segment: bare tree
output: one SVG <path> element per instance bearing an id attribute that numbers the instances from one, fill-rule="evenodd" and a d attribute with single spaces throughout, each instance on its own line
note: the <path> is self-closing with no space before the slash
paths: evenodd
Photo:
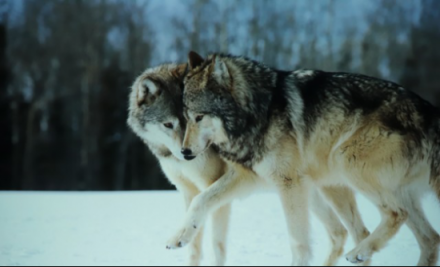
<path id="1" fill-rule="evenodd" d="M 221 0 L 187 0 L 179 12 L 160 1 L 86 0 L 57 1 L 49 0 L 26 0 L 12 12 L 4 11 L 13 6 L 11 0 L 0 0 L 0 82 L 3 89 L 0 93 L 0 132 L 2 151 L 8 151 L 0 156 L 0 176 L 10 179 L 0 179 L 0 187 L 19 189 L 88 190 L 143 189 L 161 189 L 170 188 L 145 145 L 126 128 L 127 98 L 132 80 L 147 67 L 172 60 L 185 61 L 189 50 L 196 50 L 202 54 L 220 51 L 249 57 L 281 69 L 305 68 L 357 72 L 398 81 L 435 103 L 440 104 L 440 83 L 438 61 L 440 57 L 439 0 L 378 1 L 363 5 L 360 12 L 345 12 L 352 3 L 332 0 L 315 1 L 301 0 L 294 1 L 272 0 L 241 1 Z M 166 8 L 165 12 L 158 12 L 152 8 Z"/>
<path id="2" fill-rule="evenodd" d="M 13 186 L 12 180 L 13 176 L 12 165 L 13 146 L 12 131 L 12 111 L 10 103 L 10 96 L 8 92 L 11 76 L 8 62 L 6 57 L 7 39 L 7 21 L 5 17 L 8 7 L 6 1 L 0 1 L 0 145 L 2 152 L 0 155 L 0 176 L 3 177 L 0 182 L 0 189 L 7 189 Z"/>
<path id="3" fill-rule="evenodd" d="M 440 52 L 438 48 L 440 45 L 440 29 L 438 26 L 440 23 L 440 1 L 427 0 L 422 2 L 422 10 L 420 18 L 420 23 L 411 27 L 410 41 L 411 47 L 410 51 L 405 59 L 403 74 L 401 80 L 406 87 L 418 93 L 436 105 L 440 105 L 440 80 L 438 75 L 440 72 L 440 67 L 438 63 L 440 56 Z"/>

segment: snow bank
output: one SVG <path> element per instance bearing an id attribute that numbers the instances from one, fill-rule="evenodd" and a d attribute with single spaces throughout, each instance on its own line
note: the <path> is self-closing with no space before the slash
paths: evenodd
<path id="1" fill-rule="evenodd" d="M 166 241 L 178 227 L 183 215 L 183 206 L 180 195 L 175 192 L 88 193 L 40 193 L 2 192 L 0 196 L 0 265 L 5 266 L 36 265 L 139 265 L 181 265 L 186 263 L 186 250 L 168 252 L 165 248 Z M 291 263 L 286 227 L 280 203 L 274 194 L 258 194 L 244 200 L 234 202 L 231 229 L 229 237 L 228 265 L 269 265 L 274 266 L 285 265 Z M 419 255 L 419 250 L 416 239 L 405 225 L 385 250 L 374 257 L 373 265 L 416 265 Z M 313 216 L 313 245 L 314 257 L 313 264 L 322 264 L 329 248 L 329 242 L 323 226 Z M 379 223 L 380 216 L 375 207 L 363 198 L 359 197 L 360 210 L 370 231 Z M 440 204 L 431 196 L 424 200 L 424 206 L 429 219 L 440 233 Z M 205 237 L 205 251 L 204 264 L 211 264 L 211 246 L 208 241 L 210 229 Z M 349 240 L 346 251 L 353 247 L 353 242 Z M 340 265 L 347 265 L 346 260 L 340 259 Z"/>

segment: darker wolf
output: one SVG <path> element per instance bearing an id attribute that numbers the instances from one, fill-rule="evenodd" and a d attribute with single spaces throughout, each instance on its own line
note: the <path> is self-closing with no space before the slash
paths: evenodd
<path id="1" fill-rule="evenodd" d="M 438 257 L 439 236 L 426 219 L 420 203 L 421 196 L 426 192 L 434 190 L 440 198 L 440 111 L 413 93 L 394 83 L 361 75 L 310 70 L 280 71 L 246 58 L 217 54 L 210 55 L 206 61 L 195 53 L 189 53 L 190 70 L 185 79 L 184 102 L 188 121 L 184 145 L 188 155 L 195 156 L 213 146 L 226 161 L 236 168 L 248 168 L 276 187 L 283 203 L 288 223 L 295 266 L 309 264 L 310 257 L 308 201 L 310 189 L 326 186 L 346 185 L 365 195 L 376 204 L 382 214 L 382 222 L 373 233 L 359 244 L 346 256 L 348 261 L 355 263 L 366 262 L 393 237 L 405 222 L 416 236 L 421 250 L 419 265 L 435 265 Z M 230 191 L 238 177 L 232 171 L 228 177 L 231 182 Z"/>
<path id="2" fill-rule="evenodd" d="M 187 120 L 183 117 L 182 87 L 186 68 L 186 64 L 166 64 L 158 67 L 149 69 L 135 80 L 130 97 L 130 107 L 128 123 L 131 128 L 148 146 L 158 159 L 164 173 L 183 195 L 186 207 L 205 217 L 197 217 L 196 220 L 202 220 L 208 215 L 208 211 L 215 211 L 213 217 L 213 241 L 215 253 L 215 265 L 225 265 L 226 241 L 230 209 L 229 204 L 237 195 L 245 196 L 267 185 L 252 170 L 235 168 L 235 173 L 241 177 L 240 181 L 231 190 L 225 191 L 224 183 L 231 183 L 228 179 L 222 176 L 228 173 L 230 167 L 218 154 L 213 147 L 206 149 L 195 158 L 181 149 Z M 358 212 L 355 200 L 351 192 L 341 188 L 329 188 L 321 192 L 313 192 L 314 208 L 317 214 L 327 228 L 332 244 L 332 248 L 326 264 L 334 265 L 339 257 L 343 252 L 347 232 L 337 216 L 332 209 L 323 199 L 322 193 L 333 203 L 354 239 L 358 243 L 368 235 Z M 190 258 L 190 265 L 200 265 L 201 253 L 201 225 L 196 225 L 197 230 L 190 226 L 199 233 L 193 242 L 181 238 L 188 233 L 182 231 L 177 233 L 168 243 L 168 248 L 174 249 L 189 244 L 191 245 Z M 185 220 L 191 222 L 196 219 L 189 214 Z M 239 185 L 245 181 L 246 186 Z M 194 159 L 188 162 L 184 159 Z"/>

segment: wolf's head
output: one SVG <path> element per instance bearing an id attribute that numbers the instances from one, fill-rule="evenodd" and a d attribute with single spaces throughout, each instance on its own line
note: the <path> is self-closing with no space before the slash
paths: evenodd
<path id="1" fill-rule="evenodd" d="M 128 124 L 131 128 L 144 142 L 148 144 L 154 153 L 159 156 L 173 156 L 179 159 L 184 160 L 181 151 L 185 127 L 185 121 L 183 117 L 182 89 L 183 85 L 183 80 L 187 68 L 186 64 L 179 65 L 171 64 L 167 64 L 158 67 L 149 69 L 137 78 L 132 87 L 132 91 L 130 96 Z"/>
<path id="2" fill-rule="evenodd" d="M 233 65 L 228 63 L 227 59 L 216 55 L 212 55 L 206 60 L 194 52 L 190 52 L 189 57 L 189 72 L 185 79 L 184 102 L 185 108 L 184 113 L 187 120 L 187 128 L 183 145 L 183 152 L 185 152 L 185 156 L 195 157 L 205 151 L 212 143 L 217 144 L 221 144 L 228 141 L 229 136 L 239 135 L 248 122 L 246 114 L 247 109 L 246 105 L 251 102 L 252 95 L 247 94 L 247 90 L 241 90 L 240 85 L 244 84 L 239 73 L 230 74 L 235 70 Z"/>

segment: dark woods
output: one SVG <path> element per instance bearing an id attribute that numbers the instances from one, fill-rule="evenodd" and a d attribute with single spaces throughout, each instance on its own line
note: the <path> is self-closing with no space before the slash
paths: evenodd
<path id="1" fill-rule="evenodd" d="M 144 15 L 140 8 L 113 1 L 58 1 L 31 0 L 23 2 L 22 13 L 15 25 L 2 25 L 1 59 L 2 73 L 13 75 L 2 75 L 1 137 L 1 189 L 26 190 L 104 190 L 127 189 L 170 188 L 157 167 L 156 162 L 144 146 L 126 127 L 127 98 L 132 80 L 149 64 L 151 51 L 150 43 L 143 38 L 147 30 L 139 18 Z M 108 36 L 112 30 L 125 39 L 124 49 L 119 50 L 109 45 Z M 8 37 L 7 48 L 3 40 Z M 8 56 L 5 63 L 5 52 Z"/>
<path id="2" fill-rule="evenodd" d="M 131 82 L 145 68 L 169 61 L 184 61 L 187 51 L 193 49 L 202 53 L 221 51 L 248 56 L 279 68 L 292 69 L 300 67 L 339 71 L 357 72 L 393 80 L 418 93 L 436 105 L 440 104 L 440 1 L 433 0 L 417 1 L 373 1 L 371 5 L 360 6 L 361 11 L 348 18 L 342 16 L 345 12 L 338 1 L 255 1 L 218 1 L 208 0 L 174 1 L 28 0 L 22 1 L 0 0 L 0 190 L 119 190 L 170 189 L 156 162 L 141 141 L 126 127 L 127 99 Z"/>

